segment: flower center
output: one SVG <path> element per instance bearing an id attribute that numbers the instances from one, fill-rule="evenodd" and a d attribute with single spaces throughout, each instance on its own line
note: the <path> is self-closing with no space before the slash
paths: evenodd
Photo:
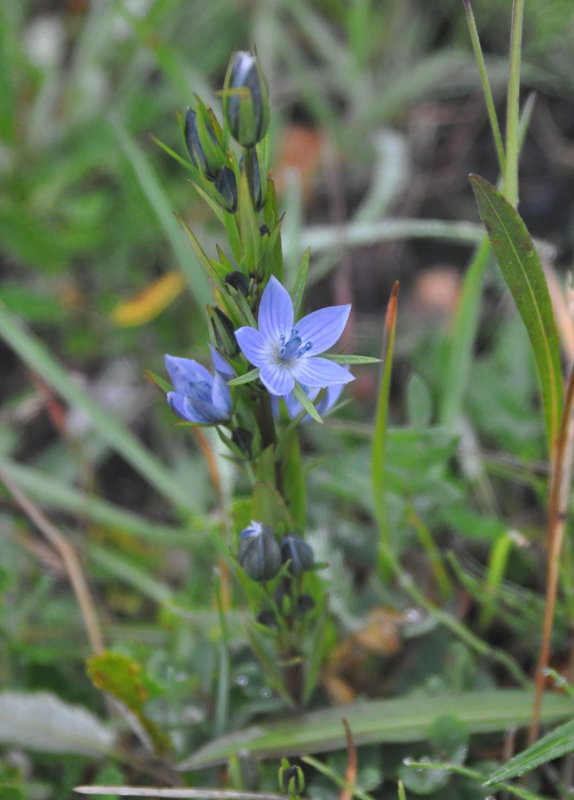
<path id="1" fill-rule="evenodd" d="M 308 341 L 304 345 L 301 338 L 298 334 L 297 329 L 293 328 L 288 341 L 285 341 L 285 335 L 281 335 L 281 346 L 279 349 L 279 362 L 288 363 L 300 357 L 312 347 L 312 342 Z"/>

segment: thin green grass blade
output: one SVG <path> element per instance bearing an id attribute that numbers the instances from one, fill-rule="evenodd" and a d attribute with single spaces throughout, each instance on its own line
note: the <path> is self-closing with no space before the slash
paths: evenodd
<path id="1" fill-rule="evenodd" d="M 126 533 L 142 540 L 154 542 L 163 546 L 191 547 L 196 542 L 199 531 L 203 536 L 203 525 L 196 531 L 180 529 L 171 526 L 155 523 L 100 498 L 56 480 L 33 468 L 19 464 L 2 456 L 3 471 L 22 489 L 45 507 L 66 511 L 83 519 L 89 520 L 93 523 Z"/>
<path id="2" fill-rule="evenodd" d="M 68 403 L 82 409 L 88 416 L 99 435 L 111 449 L 120 455 L 161 494 L 184 511 L 192 512 L 197 510 L 190 505 L 190 496 L 186 488 L 176 480 L 170 470 L 161 462 L 116 418 L 106 409 L 97 404 L 89 394 L 76 383 L 40 340 L 23 327 L 0 302 L 0 337 L 28 366 L 31 370 L 39 375 Z"/>
<path id="3" fill-rule="evenodd" d="M 208 280 L 193 255 L 172 212 L 168 199 L 155 173 L 140 147 L 123 126 L 117 119 L 112 119 L 111 125 L 112 130 L 128 160 L 141 187 L 151 207 L 154 211 L 158 219 L 175 255 L 177 263 L 189 286 L 191 294 L 202 312 L 211 296 Z"/>
<path id="4" fill-rule="evenodd" d="M 490 241 L 503 275 L 526 327 L 534 352 L 540 380 L 549 449 L 552 455 L 560 423 L 562 407 L 563 383 L 558 336 L 550 297 L 540 259 L 525 225 L 516 210 L 491 183 L 473 174 L 470 178 L 481 217 L 488 233 Z"/>
<path id="5" fill-rule="evenodd" d="M 488 786 L 520 776 L 527 772 L 532 770 L 541 765 L 574 751 L 574 719 L 555 729 L 542 738 L 533 745 L 517 755 L 490 775 L 483 785 Z"/>
<path id="6" fill-rule="evenodd" d="M 511 726 L 527 726 L 530 720 L 533 698 L 532 691 L 507 689 L 455 693 L 426 697 L 420 695 L 363 702 L 308 713 L 282 720 L 276 720 L 227 735 L 205 746 L 180 765 L 180 769 L 193 769 L 223 762 L 238 750 L 245 750 L 264 757 L 333 751 L 346 747 L 346 739 L 341 720 L 344 716 L 352 730 L 355 746 L 387 742 L 413 742 L 425 740 L 436 718 L 451 715 L 466 724 L 470 733 L 487 733 L 504 731 Z M 574 703 L 562 695 L 550 694 L 545 697 L 542 715 L 546 724 L 562 720 L 574 713 Z"/>
<path id="7" fill-rule="evenodd" d="M 390 532 L 385 499 L 385 470 L 384 466 L 388 413 L 388 406 L 397 308 L 398 290 L 399 284 L 395 281 L 387 309 L 384 326 L 384 336 L 382 352 L 383 364 L 381 383 L 377 405 L 372 451 L 371 476 L 375 517 L 379 528 L 381 543 L 379 554 L 379 567 L 385 575 L 388 571 L 387 554 L 389 547 Z"/>

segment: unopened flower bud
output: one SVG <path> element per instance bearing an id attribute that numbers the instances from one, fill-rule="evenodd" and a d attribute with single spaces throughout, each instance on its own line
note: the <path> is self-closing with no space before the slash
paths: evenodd
<path id="1" fill-rule="evenodd" d="M 240 170 L 246 170 L 247 174 L 249 190 L 254 209 L 258 211 L 264 206 L 267 186 L 266 183 L 262 183 L 258 157 L 255 147 L 245 153 L 241 158 L 239 164 Z"/>
<path id="2" fill-rule="evenodd" d="M 234 333 L 234 326 L 230 319 L 219 308 L 212 306 L 207 306 L 207 311 L 209 320 L 217 348 L 228 357 L 233 358 L 239 351 L 236 339 Z"/>
<path id="3" fill-rule="evenodd" d="M 279 782 L 280 790 L 291 795 L 299 795 L 305 790 L 305 780 L 303 771 L 299 765 L 291 765 L 283 758 L 279 773 Z"/>
<path id="4" fill-rule="evenodd" d="M 310 594 L 305 593 L 300 595 L 297 599 L 297 611 L 299 615 L 303 616 L 313 610 L 316 604 Z"/>
<path id="5" fill-rule="evenodd" d="M 266 627 L 278 627 L 277 619 L 273 611 L 266 609 L 259 612 L 256 617 L 256 622 Z"/>
<path id="6" fill-rule="evenodd" d="M 314 564 L 314 555 L 311 546 L 298 536 L 288 536 L 281 542 L 281 555 L 283 563 L 290 562 L 288 569 L 289 573 L 294 576 L 299 576 L 305 571 L 313 568 Z"/>
<path id="7" fill-rule="evenodd" d="M 196 111 L 188 108 L 185 119 L 185 136 L 186 144 L 192 163 L 210 180 L 214 182 L 220 170 L 226 163 L 226 156 L 221 144 L 221 129 L 212 110 L 199 103 Z"/>
<path id="8" fill-rule="evenodd" d="M 259 582 L 264 582 L 272 579 L 278 572 L 281 566 L 281 552 L 272 530 L 269 526 L 252 520 L 251 525 L 240 533 L 237 557 L 239 563 L 252 579 Z"/>
<path id="9" fill-rule="evenodd" d="M 265 136 L 269 124 L 270 110 L 267 85 L 258 58 L 248 51 L 237 51 L 232 56 L 224 83 L 223 110 L 231 133 L 238 143 L 245 147 L 252 147 Z"/>
<path id="10" fill-rule="evenodd" d="M 246 298 L 249 294 L 250 284 L 249 278 L 241 272 L 236 270 L 229 273 L 225 276 L 225 283 L 231 286 L 242 293 Z"/>
<path id="11" fill-rule="evenodd" d="M 228 211 L 232 213 L 236 211 L 238 201 L 237 184 L 234 172 L 231 168 L 224 166 L 218 172 L 214 182 L 215 186 L 221 197 L 221 205 Z"/>
<path id="12" fill-rule="evenodd" d="M 245 428 L 239 427 L 233 429 L 232 434 L 232 442 L 238 447 L 241 452 L 247 459 L 251 459 L 252 455 L 253 433 Z"/>

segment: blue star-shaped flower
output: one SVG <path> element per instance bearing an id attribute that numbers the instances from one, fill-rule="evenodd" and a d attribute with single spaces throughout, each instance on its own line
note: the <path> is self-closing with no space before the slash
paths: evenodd
<path id="1" fill-rule="evenodd" d="M 260 379 L 271 395 L 281 396 L 289 394 L 293 389 L 296 381 L 309 388 L 324 387 L 347 383 L 355 379 L 344 367 L 330 360 L 317 357 L 337 341 L 345 327 L 350 311 L 351 305 L 332 306 L 310 313 L 294 325 L 294 311 L 292 301 L 287 291 L 275 277 L 271 277 L 263 293 L 259 309 L 258 322 L 259 331 L 246 325 L 235 331 L 237 342 L 249 362 L 260 369 Z"/>
<path id="2" fill-rule="evenodd" d="M 202 424 L 219 424 L 229 420 L 231 411 L 231 392 L 226 382 L 234 374 L 224 358 L 210 345 L 215 372 L 214 376 L 199 363 L 193 360 L 165 355 L 165 364 L 175 391 L 167 393 L 167 400 L 171 409 L 186 421 Z"/>

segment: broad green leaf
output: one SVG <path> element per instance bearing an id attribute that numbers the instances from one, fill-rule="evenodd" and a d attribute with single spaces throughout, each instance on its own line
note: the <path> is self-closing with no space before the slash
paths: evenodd
<path id="1" fill-rule="evenodd" d="M 258 481 L 255 485 L 252 498 L 251 517 L 252 519 L 264 522 L 275 529 L 282 528 L 284 532 L 294 527 L 293 520 L 289 511 L 282 497 L 275 487 L 269 483 Z"/>
<path id="2" fill-rule="evenodd" d="M 298 431 L 294 429 L 287 437 L 283 462 L 283 472 L 285 495 L 287 503 L 299 531 L 303 531 L 305 524 L 305 504 L 306 500 L 305 483 L 305 476 L 301 454 L 301 449 Z"/>
<path id="3" fill-rule="evenodd" d="M 539 373 L 549 447 L 549 452 L 553 453 L 561 417 L 563 386 L 558 336 L 550 297 L 540 259 L 530 236 L 521 218 L 515 209 L 491 183 L 474 175 L 470 177 L 481 217 L 487 230 L 492 248 L 528 333 L 533 349 Z"/>
<path id="4" fill-rule="evenodd" d="M 222 762 L 241 749 L 264 757 L 326 752 L 346 747 L 346 740 L 342 718 L 347 720 L 352 731 L 355 745 L 389 742 L 415 742 L 427 739 L 437 719 L 446 715 L 454 717 L 467 726 L 470 734 L 501 732 L 512 726 L 525 726 L 529 724 L 532 712 L 533 692 L 524 690 L 506 689 L 465 692 L 428 696 L 416 695 L 356 703 L 351 705 L 331 708 L 274 721 L 229 734 L 205 746 L 180 765 L 180 769 L 198 768 Z M 546 724 L 561 720 L 574 713 L 574 703 L 562 695 L 550 694 L 545 697 L 541 719 Z"/>
<path id="5" fill-rule="evenodd" d="M 574 752 L 574 719 L 553 730 L 534 744 L 508 761 L 505 765 L 494 771 L 485 782 L 483 786 L 488 786 L 520 776 L 542 764 L 546 763 L 564 755 Z M 564 704 L 568 707 L 568 700 L 561 695 Z"/>
<path id="6" fill-rule="evenodd" d="M 399 285 L 397 280 L 394 285 L 387 309 L 384 325 L 384 335 L 382 352 L 383 360 L 383 368 L 377 405 L 372 449 L 371 472 L 374 512 L 379 529 L 381 540 L 381 546 L 379 556 L 379 566 L 386 570 L 387 561 L 385 550 L 389 546 L 390 532 L 385 498 L 386 486 L 385 463 L 385 453 L 387 436 L 388 407 L 397 307 L 398 291 Z"/>

